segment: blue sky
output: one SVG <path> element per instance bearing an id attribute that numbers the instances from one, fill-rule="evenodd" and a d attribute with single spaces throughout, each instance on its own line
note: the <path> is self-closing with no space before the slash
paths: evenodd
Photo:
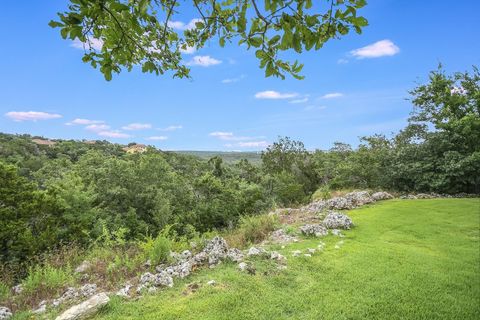
<path id="1" fill-rule="evenodd" d="M 154 145 L 164 150 L 259 150 L 279 136 L 288 136 L 303 141 L 308 149 L 327 149 L 337 140 L 357 145 L 359 136 L 399 131 L 405 124 L 412 105 L 407 101 L 409 91 L 419 82 L 425 82 L 428 74 L 440 61 L 448 72 L 470 70 L 472 65 L 480 65 L 480 43 L 478 33 L 478 15 L 480 11 L 480 1 L 414 1 L 372 0 L 360 13 L 368 19 L 370 24 L 361 35 L 352 34 L 330 42 L 320 51 L 288 56 L 299 59 L 304 65 L 305 80 L 265 78 L 253 53 L 233 44 L 222 50 L 214 43 L 190 55 L 185 55 L 185 59 L 211 66 L 192 66 L 192 80 L 180 80 L 165 76 L 147 75 L 137 71 L 121 73 L 108 83 L 98 71 L 81 62 L 83 51 L 76 48 L 71 41 L 62 40 L 57 31 L 47 26 L 49 20 L 66 7 L 67 1 L 57 0 L 49 1 L 31 0 L 27 1 L 9 1 L 3 4 L 0 16 L 0 34 L 3 44 L 0 53 L 0 132 L 25 133 L 53 138 L 76 139 L 104 139 L 119 143 L 137 142 Z M 183 15 L 175 20 L 186 24 L 196 16 Z"/>

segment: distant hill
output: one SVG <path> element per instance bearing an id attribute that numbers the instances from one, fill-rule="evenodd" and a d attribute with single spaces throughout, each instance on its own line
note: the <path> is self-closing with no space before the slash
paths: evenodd
<path id="1" fill-rule="evenodd" d="M 254 164 L 259 164 L 261 161 L 261 152 L 240 152 L 218 151 L 171 151 L 179 154 L 191 155 L 199 157 L 203 159 L 207 160 L 215 156 L 219 156 L 227 163 L 233 163 L 237 162 L 242 159 L 246 159 L 250 162 Z"/>

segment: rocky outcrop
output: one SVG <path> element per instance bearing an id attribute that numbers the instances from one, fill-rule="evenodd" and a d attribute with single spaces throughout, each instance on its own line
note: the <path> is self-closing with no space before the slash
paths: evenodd
<path id="1" fill-rule="evenodd" d="M 101 308 L 109 302 L 109 298 L 106 293 L 100 293 L 93 296 L 87 300 L 81 303 L 70 308 L 57 317 L 56 320 L 76 320 L 85 319 L 92 316 L 98 312 Z"/>
<path id="2" fill-rule="evenodd" d="M 0 320 L 3 320 L 11 318 L 13 315 L 9 308 L 0 306 Z"/>
<path id="3" fill-rule="evenodd" d="M 392 199 L 394 198 L 390 193 L 384 192 L 383 191 L 379 192 L 373 193 L 371 197 L 376 201 Z"/>
<path id="4" fill-rule="evenodd" d="M 323 222 L 323 224 L 326 228 L 331 229 L 350 229 L 353 227 L 353 223 L 351 219 L 346 215 L 338 212 L 332 211 L 328 213 Z"/>
<path id="5" fill-rule="evenodd" d="M 301 226 L 300 229 L 303 235 L 310 236 L 320 237 L 328 235 L 328 231 L 323 225 L 319 224 L 308 224 L 303 226 Z"/>

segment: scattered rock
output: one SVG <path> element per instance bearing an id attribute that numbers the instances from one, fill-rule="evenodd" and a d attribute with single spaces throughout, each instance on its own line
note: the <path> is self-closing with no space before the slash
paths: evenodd
<path id="1" fill-rule="evenodd" d="M 373 196 L 370 197 L 376 201 L 391 199 L 393 199 L 393 196 L 389 193 L 381 191 L 382 192 L 377 192 L 371 195 Z"/>
<path id="2" fill-rule="evenodd" d="M 371 194 L 367 191 L 357 191 L 346 194 L 344 197 L 345 198 L 353 203 L 353 206 L 356 207 L 363 206 L 363 205 L 371 203 L 375 201 L 370 195 Z"/>
<path id="3" fill-rule="evenodd" d="M 294 250 L 296 251 L 292 251 L 292 256 L 296 257 L 300 256 L 302 252 L 299 250 Z"/>
<path id="4" fill-rule="evenodd" d="M 191 251 L 187 250 L 186 250 L 182 252 L 181 255 L 182 260 L 187 260 L 191 258 L 192 256 L 192 255 Z"/>
<path id="5" fill-rule="evenodd" d="M 287 268 L 287 266 L 285 265 L 277 265 L 277 269 L 280 270 L 286 270 Z"/>
<path id="6" fill-rule="evenodd" d="M 143 264 L 145 265 L 143 265 L 145 269 L 150 269 L 152 265 L 151 260 L 149 259 Z"/>
<path id="7" fill-rule="evenodd" d="M 92 266 L 90 262 L 85 260 L 85 261 L 82 262 L 75 270 L 76 273 L 84 273 L 88 271 L 91 267 Z"/>
<path id="8" fill-rule="evenodd" d="M 309 254 L 314 254 L 316 251 L 316 249 L 310 248 L 308 248 L 307 251 Z"/>
<path id="9" fill-rule="evenodd" d="M 12 288 L 13 293 L 16 294 L 20 294 L 23 290 L 23 286 L 20 284 L 17 285 Z"/>
<path id="10" fill-rule="evenodd" d="M 240 262 L 244 259 L 244 255 L 241 250 L 240 250 L 236 248 L 232 248 L 228 250 L 227 254 L 227 258 L 234 262 Z"/>
<path id="11" fill-rule="evenodd" d="M 215 285 L 217 284 L 215 280 L 211 280 L 207 282 L 207 285 L 213 286 L 217 286 Z"/>
<path id="12" fill-rule="evenodd" d="M 157 292 L 157 288 L 155 287 L 149 287 L 147 291 L 149 294 L 153 294 Z"/>
<path id="13" fill-rule="evenodd" d="M 323 225 L 319 224 L 308 224 L 301 227 L 300 228 L 301 233 L 307 236 L 312 236 L 319 237 L 324 236 L 328 234 L 328 231 Z"/>
<path id="14" fill-rule="evenodd" d="M 289 235 L 283 229 L 280 229 L 273 231 L 270 237 L 270 241 L 273 243 L 283 244 L 292 242 L 297 240 L 297 238 L 293 236 Z"/>
<path id="15" fill-rule="evenodd" d="M 32 311 L 33 314 L 42 314 L 46 312 L 47 308 L 47 301 L 44 300 L 40 302 L 38 308 Z"/>
<path id="16" fill-rule="evenodd" d="M 129 297 L 129 292 L 132 287 L 133 286 L 129 283 L 126 283 L 124 287 L 117 291 L 116 294 L 117 296 L 128 297 Z"/>
<path id="17" fill-rule="evenodd" d="M 256 271 L 253 265 L 247 264 L 246 262 L 242 262 L 238 264 L 238 268 L 243 272 L 248 272 L 248 273 L 253 275 L 257 272 Z"/>
<path id="18" fill-rule="evenodd" d="M 93 315 L 98 312 L 98 310 L 109 302 L 109 298 L 106 293 L 100 293 L 93 296 L 89 299 L 81 303 L 70 308 L 57 317 L 56 320 L 71 320 L 84 319 Z"/>
<path id="19" fill-rule="evenodd" d="M 9 308 L 0 306 L 0 318 L 1 320 L 8 319 L 13 316 L 13 315 Z"/>
<path id="20" fill-rule="evenodd" d="M 68 287 L 61 297 L 58 298 L 53 300 L 52 305 L 52 306 L 57 307 L 61 304 L 67 301 L 72 300 L 78 297 L 80 295 L 79 294 L 78 290 L 72 287 Z"/>
<path id="21" fill-rule="evenodd" d="M 353 226 L 353 222 L 351 220 L 347 215 L 337 212 L 332 211 L 328 213 L 323 222 L 324 226 L 330 229 L 349 229 Z"/>
<path id="22" fill-rule="evenodd" d="M 270 259 L 280 262 L 284 262 L 286 259 L 286 257 L 285 257 L 276 251 L 272 251 L 270 255 Z"/>
<path id="23" fill-rule="evenodd" d="M 336 229 L 332 229 L 331 232 L 333 235 L 343 238 L 344 236 L 341 231 L 342 230 Z"/>
<path id="24" fill-rule="evenodd" d="M 309 258 L 313 256 L 310 254 L 304 254 L 305 257 L 309 257 Z"/>
<path id="25" fill-rule="evenodd" d="M 255 256 L 262 255 L 266 254 L 266 250 L 262 248 L 252 247 L 248 250 L 247 256 Z"/>

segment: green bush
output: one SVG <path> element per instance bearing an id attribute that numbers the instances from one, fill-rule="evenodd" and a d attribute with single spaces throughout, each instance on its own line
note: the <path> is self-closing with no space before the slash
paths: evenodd
<path id="1" fill-rule="evenodd" d="M 9 297 L 10 293 L 10 289 L 9 286 L 1 282 L 0 283 L 0 301 L 4 301 L 5 300 Z"/>
<path id="2" fill-rule="evenodd" d="M 312 199 L 313 201 L 324 200 L 330 199 L 331 197 L 330 189 L 328 185 L 326 185 L 316 190 L 312 196 Z"/>
<path id="3" fill-rule="evenodd" d="M 278 224 L 278 217 L 271 215 L 261 215 L 257 216 L 250 216 L 242 217 L 240 221 L 239 231 L 243 234 L 244 238 L 247 243 L 256 243 L 264 240 L 268 236 L 270 232 L 274 231 Z"/>
<path id="4" fill-rule="evenodd" d="M 160 234 L 155 238 L 147 237 L 145 242 L 140 243 L 140 245 L 143 250 L 145 254 L 145 257 L 151 261 L 151 263 L 155 265 L 167 262 L 170 257 L 171 246 L 171 242 L 164 234 Z"/>
<path id="5" fill-rule="evenodd" d="M 72 269 L 68 266 L 64 268 L 56 268 L 52 266 L 48 265 L 42 266 L 38 265 L 29 269 L 28 276 L 23 280 L 22 285 L 24 290 L 23 293 L 28 294 L 35 292 L 41 291 L 54 292 L 61 288 L 71 285 L 75 282 Z"/>

